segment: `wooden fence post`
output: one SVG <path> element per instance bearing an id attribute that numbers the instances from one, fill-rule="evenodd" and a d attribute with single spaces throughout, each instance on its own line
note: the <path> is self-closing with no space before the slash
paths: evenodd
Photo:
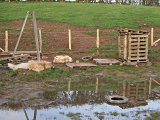
<path id="1" fill-rule="evenodd" d="M 8 31 L 5 31 L 5 52 L 8 52 Z"/>
<path id="2" fill-rule="evenodd" d="M 154 42 L 154 28 L 151 28 L 151 46 L 153 46 Z"/>
<path id="3" fill-rule="evenodd" d="M 73 49 L 72 48 L 71 43 L 71 30 L 69 28 L 68 32 L 69 40 L 69 50 Z"/>
<path id="4" fill-rule="evenodd" d="M 97 37 L 96 46 L 99 50 L 99 29 L 97 29 Z"/>
<path id="5" fill-rule="evenodd" d="M 39 40 L 40 48 L 40 52 L 42 52 L 42 32 L 40 28 L 39 31 Z"/>

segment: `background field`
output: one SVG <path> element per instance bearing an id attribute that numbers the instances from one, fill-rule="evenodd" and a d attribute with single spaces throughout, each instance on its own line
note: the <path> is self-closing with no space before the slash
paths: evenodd
<path id="1" fill-rule="evenodd" d="M 120 27 L 139 28 L 144 25 L 151 26 L 159 26 L 160 24 L 160 7 L 142 6 L 119 5 L 98 4 L 88 3 L 82 4 L 84 3 L 54 3 L 48 2 L 50 3 L 0 3 L 0 11 L 1 9 L 0 18 L 0 22 L 3 22 L 15 20 L 24 18 L 26 12 L 35 10 L 37 15 L 37 19 L 51 21 L 58 22 L 62 22 L 69 23 L 73 25 L 87 26 L 102 27 L 109 27 L 107 28 Z"/>

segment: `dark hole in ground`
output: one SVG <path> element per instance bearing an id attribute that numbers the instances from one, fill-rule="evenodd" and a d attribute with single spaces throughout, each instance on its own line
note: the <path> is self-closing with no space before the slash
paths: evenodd
<path id="1" fill-rule="evenodd" d="M 125 100 L 123 98 L 115 97 L 110 99 L 114 100 Z"/>

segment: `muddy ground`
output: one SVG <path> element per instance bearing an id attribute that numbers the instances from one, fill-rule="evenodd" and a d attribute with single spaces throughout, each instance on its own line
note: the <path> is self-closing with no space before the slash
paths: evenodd
<path id="1" fill-rule="evenodd" d="M 159 82 L 160 65 L 159 67 L 159 59 L 157 59 L 159 56 L 158 50 L 160 45 L 151 48 L 151 50 L 154 49 L 149 54 L 153 66 L 120 66 L 116 65 L 110 66 L 99 66 L 95 68 L 79 69 L 75 69 L 73 70 L 68 68 L 64 65 L 53 65 L 57 67 L 53 69 L 45 71 L 41 73 L 37 73 L 28 71 L 22 71 L 0 70 L 0 103 L 1 107 L 6 107 L 8 106 L 15 109 L 17 108 L 21 108 L 22 106 L 21 102 L 26 104 L 25 106 L 30 107 L 36 106 L 41 106 L 45 107 L 51 104 L 54 105 L 59 103 L 53 100 L 51 96 L 55 96 L 50 92 L 64 91 L 68 91 L 68 81 L 72 81 L 75 85 L 81 83 L 73 90 L 82 91 L 86 90 L 89 91 L 94 91 L 96 80 L 96 73 L 103 77 L 103 82 L 112 81 L 106 85 L 102 84 L 102 91 L 117 92 L 117 86 L 124 81 L 137 81 L 146 80 L 148 85 L 149 77 L 154 77 Z M 104 48 L 98 55 L 96 52 L 96 28 L 92 27 L 83 27 L 71 25 L 64 23 L 57 23 L 42 21 L 38 21 L 38 27 L 42 29 L 43 49 L 43 56 L 49 57 L 46 60 L 52 61 L 55 56 L 61 54 L 66 54 L 72 57 L 74 61 L 79 60 L 83 56 L 90 55 L 99 58 L 118 58 L 118 51 L 113 47 L 117 47 L 117 32 L 118 28 L 112 29 L 100 28 L 100 47 Z M 16 42 L 22 25 L 23 21 L 20 20 L 11 22 L 4 23 L 0 23 L 0 47 L 4 49 L 4 31 L 7 30 L 9 31 L 9 50 L 13 51 Z M 35 46 L 33 32 L 32 23 L 33 22 L 29 21 L 26 26 L 18 50 L 35 50 Z M 72 29 L 72 44 L 73 50 L 71 51 L 68 50 L 68 29 Z M 160 38 L 160 27 L 155 27 L 154 38 L 155 40 Z M 141 30 L 142 29 L 150 31 L 151 26 L 142 26 Z M 155 83 L 152 88 L 158 87 Z M 79 101 L 78 105 L 79 103 L 83 101 Z"/>

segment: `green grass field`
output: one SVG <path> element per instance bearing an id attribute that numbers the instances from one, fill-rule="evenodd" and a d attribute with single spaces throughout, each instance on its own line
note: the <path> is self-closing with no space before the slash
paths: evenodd
<path id="1" fill-rule="evenodd" d="M 160 26 L 160 7 L 140 6 L 118 5 L 99 4 L 85 3 L 61 3 L 49 2 L 47 3 L 0 3 L 0 11 L 1 9 L 0 18 L 0 22 L 13 21 L 11 20 L 23 19 L 27 11 L 31 11 L 35 10 L 37 15 L 37 19 L 51 21 L 58 22 L 62 22 L 69 23 L 75 25 L 85 26 L 104 27 L 112 28 L 117 27 L 121 27 L 138 28 L 142 25 L 145 24 L 151 26 Z"/>

